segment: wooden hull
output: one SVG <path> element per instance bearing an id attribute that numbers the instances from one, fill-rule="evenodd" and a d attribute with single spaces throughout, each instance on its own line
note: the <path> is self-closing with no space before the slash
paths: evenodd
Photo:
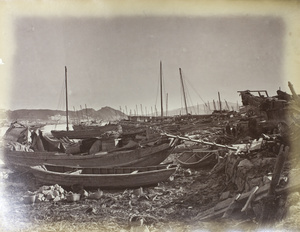
<path id="1" fill-rule="evenodd" d="M 204 151 L 191 152 L 193 151 L 183 152 L 177 159 L 177 160 L 180 165 L 181 166 L 185 168 L 192 168 L 196 169 L 199 168 L 210 167 L 216 164 L 217 162 L 217 150 L 212 151 L 202 150 Z"/>
<path id="2" fill-rule="evenodd" d="M 70 139 L 86 139 L 96 137 L 101 137 L 105 132 L 110 131 L 117 131 L 117 127 L 115 125 L 108 125 L 110 126 L 105 128 L 107 129 L 103 129 L 98 128 L 94 129 L 84 130 L 64 131 L 64 130 L 59 131 L 55 130 L 52 130 L 51 133 L 54 137 L 58 139 L 66 137 Z M 132 136 L 136 134 L 145 133 L 146 131 L 145 129 L 141 129 L 139 128 L 134 130 L 128 131 L 126 131 L 122 133 L 122 136 Z M 113 126 L 116 128 L 114 130 L 112 127 Z M 112 129 L 108 129 L 109 127 Z"/>
<path id="3" fill-rule="evenodd" d="M 106 132 L 106 130 L 96 129 L 90 130 L 82 130 L 66 131 L 62 130 L 60 131 L 56 130 L 52 130 L 51 133 L 54 137 L 59 139 L 64 137 L 68 137 L 70 139 L 84 139 L 96 137 L 100 137 L 102 134 Z"/>
<path id="4" fill-rule="evenodd" d="M 67 168 L 63 167 L 50 167 L 52 166 L 37 166 L 31 167 L 31 171 L 37 180 L 43 184 L 51 184 L 49 185 L 57 184 L 63 186 L 69 186 L 78 185 L 87 188 L 100 188 L 104 189 L 129 188 L 138 188 L 138 187 L 155 185 L 160 182 L 165 181 L 176 171 L 176 165 L 169 168 L 166 166 L 159 166 L 139 168 L 134 168 L 130 167 L 109 169 L 97 168 L 75 169 L 71 170 Z M 78 171 L 82 171 L 79 175 Z"/>
<path id="5" fill-rule="evenodd" d="M 2 159 L 5 164 L 10 168 L 17 171 L 22 171 L 27 170 L 31 166 L 42 165 L 46 163 L 53 165 L 75 167 L 110 167 L 139 166 L 144 166 L 157 165 L 159 164 L 168 157 L 172 149 L 167 142 L 162 144 L 155 146 L 143 148 L 139 148 L 132 150 L 109 152 L 100 152 L 95 154 L 87 155 L 82 154 L 80 155 L 72 155 L 63 153 L 51 152 L 36 152 L 16 151 L 4 150 L 2 153 Z"/>
<path id="6" fill-rule="evenodd" d="M 94 125 L 88 125 L 81 124 L 77 125 L 74 125 L 72 126 L 74 131 L 78 131 L 95 130 L 100 130 L 104 132 L 109 131 L 116 130 L 118 129 L 118 125 L 116 124 L 110 124 L 102 126 L 96 124 Z"/>

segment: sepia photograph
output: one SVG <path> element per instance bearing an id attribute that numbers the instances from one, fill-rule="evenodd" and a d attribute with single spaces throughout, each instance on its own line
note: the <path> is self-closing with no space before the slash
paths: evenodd
<path id="1" fill-rule="evenodd" d="M 300 0 L 237 1 L 179 0 L 67 0 L 31 1 L 0 1 L 0 231 L 116 231 L 120 232 L 239 231 L 296 231 L 300 230 L 300 106 Z"/>

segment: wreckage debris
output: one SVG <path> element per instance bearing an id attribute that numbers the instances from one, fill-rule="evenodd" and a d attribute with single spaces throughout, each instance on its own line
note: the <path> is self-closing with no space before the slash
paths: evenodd
<path id="1" fill-rule="evenodd" d="M 102 192 L 99 188 L 97 191 L 93 192 L 89 192 L 83 189 L 82 189 L 77 193 L 70 191 L 66 191 L 64 188 L 57 184 L 50 186 L 45 186 L 47 185 L 42 186 L 37 190 L 33 192 L 32 191 L 28 191 L 22 198 L 23 203 L 26 204 L 31 204 L 36 203 L 54 201 L 52 202 L 62 201 L 73 202 L 78 201 L 82 199 L 92 199 L 96 200 L 100 199 L 103 195 L 103 190 Z"/>
<path id="2" fill-rule="evenodd" d="M 288 210 L 291 214 L 299 211 L 299 195 L 300 183 L 297 178 L 292 178 L 290 172 L 300 157 L 293 157 L 291 153 L 295 152 L 291 143 L 299 141 L 300 135 L 299 127 L 293 127 L 299 124 L 299 98 L 294 95 L 286 94 L 278 91 L 276 97 L 271 97 L 265 92 L 258 96 L 254 96 L 252 91 L 241 91 L 244 105 L 240 113 L 214 114 L 210 120 L 202 124 L 195 120 L 181 120 L 182 126 L 173 122 L 169 124 L 155 124 L 157 128 L 172 128 L 172 134 L 168 131 L 160 131 L 180 141 L 165 162 L 178 163 L 178 159 L 182 153 L 188 153 L 195 154 L 200 150 L 206 149 L 215 155 L 210 167 L 206 165 L 197 168 L 181 165 L 167 182 L 159 183 L 157 187 L 129 189 L 123 191 L 113 192 L 98 190 L 94 192 L 88 192 L 82 186 L 68 191 L 57 185 L 42 187 L 38 190 L 24 194 L 23 203 L 32 204 L 36 207 L 45 207 L 44 216 L 50 204 L 63 215 L 67 208 L 73 220 L 92 220 L 97 221 L 101 218 L 110 217 L 126 224 L 130 228 L 134 227 L 149 230 L 155 224 L 163 223 L 169 220 L 185 220 L 185 222 L 195 222 L 238 219 L 243 221 L 250 220 L 259 223 L 265 223 L 284 218 Z M 293 110 L 290 115 L 289 106 Z M 44 204 L 35 204 L 42 201 Z M 73 197 L 77 195 L 77 200 Z"/>

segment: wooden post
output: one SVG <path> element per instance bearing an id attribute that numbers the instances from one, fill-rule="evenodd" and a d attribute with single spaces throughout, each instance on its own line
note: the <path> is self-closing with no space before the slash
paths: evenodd
<path id="1" fill-rule="evenodd" d="M 280 178 L 281 172 L 283 168 L 285 161 L 286 158 L 289 152 L 289 148 L 287 145 L 284 149 L 284 145 L 281 145 L 279 153 L 277 158 L 272 177 L 272 180 L 269 187 L 267 195 L 267 199 L 264 204 L 263 207 L 262 214 L 260 220 L 261 223 L 266 223 L 271 221 L 272 219 L 270 216 L 271 214 L 273 217 L 276 212 L 273 211 L 273 205 L 275 198 L 275 190 Z"/>

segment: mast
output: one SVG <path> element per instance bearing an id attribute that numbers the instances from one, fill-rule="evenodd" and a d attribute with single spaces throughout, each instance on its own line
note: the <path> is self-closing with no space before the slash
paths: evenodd
<path id="1" fill-rule="evenodd" d="M 180 75 L 182 87 L 184 99 L 186 113 L 188 116 L 188 111 L 187 107 L 186 98 L 184 86 L 182 77 L 181 68 L 179 68 Z"/>
<path id="2" fill-rule="evenodd" d="M 66 130 L 69 131 L 68 120 L 68 98 L 67 83 L 67 68 L 65 65 L 65 81 L 66 95 L 66 124 L 67 122 Z"/>
<path id="3" fill-rule="evenodd" d="M 142 104 L 140 104 L 141 112 L 141 116 L 143 116 L 143 111 Z"/>
<path id="4" fill-rule="evenodd" d="M 230 111 L 230 108 L 227 101 L 225 99 L 225 103 L 228 111 Z"/>
<path id="5" fill-rule="evenodd" d="M 76 122 L 74 123 L 77 123 L 76 117 L 76 113 L 75 106 L 73 106 L 74 114 L 74 118 L 76 119 L 72 120 Z"/>
<path id="6" fill-rule="evenodd" d="M 82 119 L 84 122 L 84 115 L 83 110 L 81 105 L 80 104 L 81 114 Z"/>
<path id="7" fill-rule="evenodd" d="M 220 98 L 220 93 L 218 92 L 219 103 L 220 109 L 220 113 L 222 110 L 222 104 Z"/>
<path id="8" fill-rule="evenodd" d="M 166 116 L 168 116 L 168 94 L 167 92 L 166 99 Z"/>
<path id="9" fill-rule="evenodd" d="M 163 119 L 163 102 L 162 87 L 162 63 L 160 60 L 160 88 L 161 102 L 161 116 Z"/>
<path id="10" fill-rule="evenodd" d="M 87 105 L 85 104 L 86 113 L 87 121 L 89 121 L 88 113 L 87 109 Z"/>

